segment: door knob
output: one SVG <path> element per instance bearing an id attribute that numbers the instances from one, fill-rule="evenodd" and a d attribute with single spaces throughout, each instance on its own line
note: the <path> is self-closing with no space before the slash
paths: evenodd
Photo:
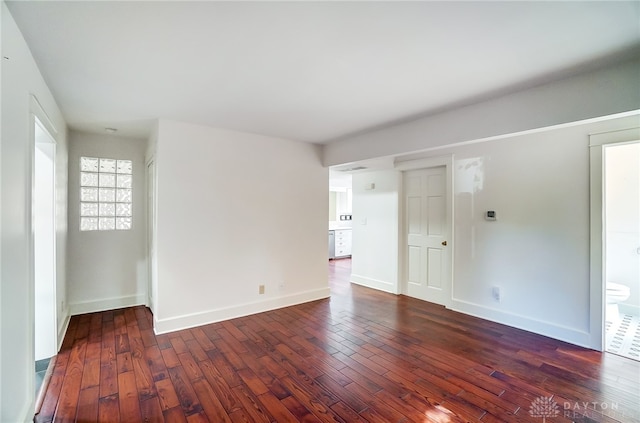
<path id="1" fill-rule="evenodd" d="M 444 246 L 447 246 L 447 241 L 445 241 L 447 240 L 443 241 L 440 243 Z"/>

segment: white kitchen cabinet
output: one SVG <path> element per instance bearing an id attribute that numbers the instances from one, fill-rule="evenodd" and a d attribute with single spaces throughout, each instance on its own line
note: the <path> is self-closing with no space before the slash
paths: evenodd
<path id="1" fill-rule="evenodd" d="M 334 239 L 335 244 L 335 248 L 334 253 L 336 258 L 343 257 L 351 256 L 352 246 L 352 229 L 336 229 Z"/>
<path id="2" fill-rule="evenodd" d="M 352 202 L 353 197 L 351 188 L 342 188 L 330 187 L 329 206 L 329 221 L 340 221 L 340 215 L 348 215 L 352 214 Z"/>

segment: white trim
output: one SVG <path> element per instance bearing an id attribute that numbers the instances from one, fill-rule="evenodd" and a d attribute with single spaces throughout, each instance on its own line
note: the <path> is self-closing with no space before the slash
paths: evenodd
<path id="1" fill-rule="evenodd" d="M 604 293 L 603 282 L 604 260 L 602 247 L 604 238 L 603 233 L 603 174 L 603 147 L 600 145 L 595 148 L 590 148 L 590 289 L 590 310 L 589 314 L 590 328 L 594 342 L 590 347 L 602 352 L 604 348 L 604 332 L 603 328 L 604 318 Z"/>
<path id="2" fill-rule="evenodd" d="M 608 144 L 631 142 L 640 140 L 640 127 L 633 127 L 635 128 L 630 128 L 607 132 L 590 134 L 589 137 L 590 147 L 596 147 Z"/>
<path id="3" fill-rule="evenodd" d="M 297 305 L 303 303 L 329 298 L 331 291 L 327 288 L 316 289 L 282 297 L 273 298 L 261 301 L 242 304 L 240 305 L 216 309 L 173 317 L 154 320 L 154 333 L 161 334 L 227 320 L 286 307 Z"/>
<path id="4" fill-rule="evenodd" d="M 36 148 L 35 137 L 36 114 L 30 109 L 28 119 L 29 129 L 29 143 L 28 147 L 29 151 L 29 163 L 26 170 L 26 187 L 30 187 L 30 192 L 25 196 L 26 226 L 28 237 L 28 267 L 27 271 L 28 279 L 28 308 L 27 321 L 28 342 L 27 361 L 30 363 L 35 363 L 35 237 L 33 207 L 33 199 L 35 195 L 35 152 Z M 22 413 L 26 412 L 28 417 L 35 408 L 35 378 L 29 378 L 27 385 L 28 393 L 27 400 L 27 404 L 23 405 L 23 409 Z"/>
<path id="5" fill-rule="evenodd" d="M 146 196 L 145 200 L 146 226 L 146 240 L 145 244 L 147 252 L 147 283 L 146 304 L 154 315 L 158 313 L 157 288 L 157 187 L 157 164 L 155 159 L 155 155 L 151 155 L 145 163 L 145 177 L 146 187 L 145 192 Z M 152 166 L 152 171 L 151 182 L 149 179 L 149 167 Z M 151 230 L 153 241 L 152 246 L 149 241 L 150 235 Z M 151 200 L 152 204 L 149 204 L 149 195 L 152 194 Z M 149 189 L 150 182 L 152 189 L 150 193 Z M 151 221 L 148 220 L 151 216 Z"/>
<path id="6" fill-rule="evenodd" d="M 29 337 L 27 354 L 29 362 L 35 363 L 35 229 L 33 201 L 35 194 L 35 166 L 36 142 L 36 125 L 43 129 L 50 139 L 53 146 L 53 175 L 54 203 L 57 198 L 56 181 L 57 168 L 56 157 L 56 136 L 58 132 L 51 119 L 34 94 L 29 94 L 29 107 L 27 120 L 29 125 L 28 132 L 29 136 L 28 157 L 28 164 L 25 177 L 26 185 L 31 190 L 25 198 L 25 210 L 27 214 L 26 225 L 28 237 L 27 243 L 28 253 L 28 267 L 27 271 L 28 281 L 28 320 L 26 324 Z M 36 399 L 35 392 L 35 378 L 29 378 L 27 384 L 28 393 L 27 400 L 20 415 L 26 414 L 23 421 L 31 421 L 35 408 Z M 56 297 L 57 289 L 57 250 L 56 205 L 54 204 L 53 229 L 54 235 L 53 256 L 54 300 L 54 313 L 57 313 L 57 301 Z M 57 332 L 52 335 L 57 336 Z"/>
<path id="7" fill-rule="evenodd" d="M 63 310 L 64 318 L 62 324 L 58 326 L 57 343 L 57 350 L 59 353 L 70 322 L 71 315 L 68 307 Z"/>
<path id="8" fill-rule="evenodd" d="M 142 293 L 140 294 L 95 300 L 86 301 L 69 304 L 70 315 L 75 315 L 96 312 L 141 305 L 145 305 L 146 301 L 146 294 Z"/>
<path id="9" fill-rule="evenodd" d="M 35 409 L 35 397 L 33 397 L 33 402 L 30 404 L 27 402 L 23 405 L 22 410 L 18 415 L 23 417 L 21 421 L 26 423 L 33 422 L 34 415 Z"/>
<path id="10" fill-rule="evenodd" d="M 454 258 L 455 254 L 454 235 L 454 177 L 454 154 L 446 154 L 448 155 L 437 156 L 412 160 L 401 161 L 397 161 L 393 164 L 395 169 L 403 172 L 402 176 L 399 179 L 400 188 L 398 198 L 398 224 L 399 228 L 398 245 L 398 284 L 397 293 L 407 294 L 407 281 L 406 272 L 407 266 L 406 247 L 407 243 L 405 221 L 404 182 L 404 173 L 406 171 L 430 168 L 444 166 L 446 179 L 447 207 L 446 213 L 447 219 L 446 225 L 448 229 L 447 250 L 449 257 L 449 265 L 446 270 L 447 272 L 449 287 L 449 294 L 443 305 L 448 308 L 451 306 L 453 298 L 454 270 Z"/>
<path id="11" fill-rule="evenodd" d="M 50 133 L 55 141 L 55 136 L 58 135 L 58 131 L 53 123 L 51 119 L 37 98 L 34 94 L 30 94 L 30 111 L 39 118 L 41 122 L 43 127 Z"/>
<path id="12" fill-rule="evenodd" d="M 447 155 L 430 157 L 412 160 L 406 160 L 404 161 L 395 159 L 397 160 L 394 163 L 394 168 L 400 171 L 415 170 L 449 165 L 453 163 L 453 154 L 449 154 Z"/>
<path id="13" fill-rule="evenodd" d="M 580 346 L 591 348 L 593 341 L 592 336 L 589 332 L 573 328 L 555 324 L 551 322 L 535 319 L 469 302 L 458 300 L 453 300 L 452 310 L 519 329 L 546 336 Z"/>
<path id="14" fill-rule="evenodd" d="M 393 294 L 399 294 L 396 291 L 396 284 L 391 282 L 379 280 L 367 277 L 354 274 L 351 274 L 350 282 L 359 285 L 370 288 L 379 290 Z"/>
<path id="15" fill-rule="evenodd" d="M 604 239 L 604 217 L 603 213 L 604 179 L 603 173 L 604 169 L 604 149 L 606 145 L 616 143 L 626 143 L 640 139 L 640 128 L 629 128 L 627 129 L 589 135 L 590 169 L 590 324 L 591 342 L 588 346 L 599 351 L 604 351 L 604 305 L 605 289 L 604 284 L 605 276 L 603 243 Z"/>

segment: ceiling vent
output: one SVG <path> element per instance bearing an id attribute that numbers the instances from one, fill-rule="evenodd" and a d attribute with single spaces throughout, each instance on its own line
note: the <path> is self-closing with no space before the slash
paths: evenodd
<path id="1" fill-rule="evenodd" d="M 356 166 L 356 167 L 341 169 L 338 170 L 341 172 L 349 172 L 361 170 L 367 169 L 367 167 L 361 166 Z"/>

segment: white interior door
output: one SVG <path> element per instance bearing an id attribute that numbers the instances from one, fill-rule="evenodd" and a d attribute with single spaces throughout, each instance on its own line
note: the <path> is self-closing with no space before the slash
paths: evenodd
<path id="1" fill-rule="evenodd" d="M 442 305 L 449 305 L 451 294 L 451 260 L 448 243 L 451 232 L 447 194 L 446 166 L 439 166 L 431 168 L 407 171 L 404 174 L 404 196 L 406 247 L 405 255 L 406 259 L 406 295 Z"/>

